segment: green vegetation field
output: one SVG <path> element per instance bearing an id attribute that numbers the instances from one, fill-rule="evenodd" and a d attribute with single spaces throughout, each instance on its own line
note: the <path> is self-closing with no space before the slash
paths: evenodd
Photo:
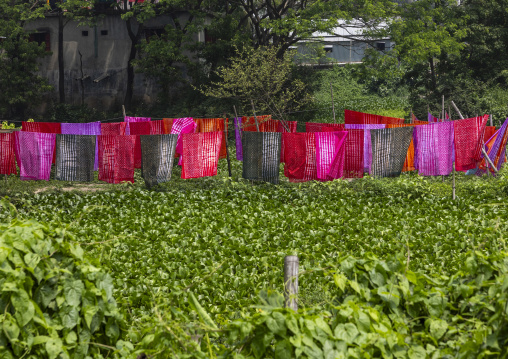
<path id="1" fill-rule="evenodd" d="M 394 179 L 367 178 L 351 181 L 293 184 L 284 179 L 279 186 L 226 178 L 226 162 L 221 160 L 218 177 L 182 181 L 175 167 L 173 180 L 152 190 L 145 189 L 137 173 L 135 185 L 104 185 L 97 182 L 87 186 L 53 181 L 46 183 L 23 183 L 13 177 L 2 183 L 0 191 L 14 207 L 4 202 L 0 215 L 3 237 L 18 227 L 37 226 L 24 220 L 40 221 L 44 227 L 38 236 L 80 245 L 84 252 L 83 261 L 110 274 L 112 295 L 118 306 L 119 330 L 114 332 L 106 314 L 103 338 L 118 340 L 99 348 L 95 356 L 135 356 L 142 352 L 159 357 L 298 357 L 332 358 L 337 357 L 450 357 L 505 356 L 506 324 L 506 254 L 508 171 L 502 171 L 498 177 L 478 178 L 457 174 L 457 201 L 451 200 L 451 178 L 423 178 L 410 173 Z M 283 287 L 283 261 L 285 255 L 298 255 L 300 259 L 300 306 L 304 310 L 296 314 L 278 308 Z M 78 357 L 71 341 L 55 342 L 63 348 L 49 351 L 46 338 L 34 345 L 32 332 L 31 353 L 49 357 Z M 61 338 L 77 325 L 62 320 L 53 323 Z M 425 291 L 418 311 L 410 306 L 420 301 L 406 297 L 420 292 Z M 444 307 L 437 309 L 431 293 L 440 293 Z M 19 335 L 26 347 L 30 343 L 29 332 L 22 329 Z M 479 307 L 484 300 L 489 306 L 490 314 Z M 240 174 L 240 164 L 234 160 L 234 174 Z M 5 336 L 0 336 L 0 347 L 5 346 Z M 63 294 L 58 306 L 69 299 Z M 79 314 L 86 318 L 86 310 L 81 307 Z M 367 272 L 369 279 L 361 280 Z"/>

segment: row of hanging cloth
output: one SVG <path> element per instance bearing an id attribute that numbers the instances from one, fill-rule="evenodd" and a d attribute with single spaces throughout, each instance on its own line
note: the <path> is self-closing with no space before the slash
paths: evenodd
<path id="1" fill-rule="evenodd" d="M 238 160 L 244 158 L 244 177 L 277 183 L 279 162 L 286 163 L 284 174 L 292 181 L 327 180 L 343 177 L 362 177 L 365 172 L 378 176 L 396 176 L 405 171 L 418 170 L 421 175 L 448 175 L 456 162 L 456 170 L 464 171 L 479 167 L 477 174 L 485 173 L 487 167 L 481 152 L 483 142 L 490 159 L 498 169 L 506 161 L 505 150 L 507 134 L 506 123 L 498 130 L 486 126 L 487 116 L 449 122 L 401 124 L 402 119 L 346 111 L 347 122 L 363 122 L 342 124 L 306 123 L 306 133 L 296 133 L 296 122 L 281 122 L 266 116 L 258 116 L 258 133 L 254 117 L 234 118 Z M 15 155 L 18 160 L 22 179 L 48 179 L 52 162 L 57 162 L 56 177 L 63 180 L 91 180 L 93 170 L 99 170 L 99 179 L 114 183 L 133 180 L 134 168 L 140 168 L 147 183 L 159 183 L 170 179 L 173 158 L 178 155 L 182 169 L 182 179 L 216 175 L 218 158 L 225 152 L 224 119 L 195 119 L 187 118 L 152 121 L 148 118 L 127 117 L 125 122 L 104 124 L 96 123 L 78 124 L 27 122 L 22 124 L 24 131 L 13 134 L 0 134 L 0 173 L 16 174 Z M 198 131 L 205 136 L 183 136 Z M 71 136 L 56 138 L 58 133 Z M 90 141 L 89 136 L 94 136 L 94 147 Z M 171 134 L 177 137 L 159 137 Z M 143 151 L 142 137 L 146 143 Z M 216 145 L 220 147 L 216 156 Z"/>

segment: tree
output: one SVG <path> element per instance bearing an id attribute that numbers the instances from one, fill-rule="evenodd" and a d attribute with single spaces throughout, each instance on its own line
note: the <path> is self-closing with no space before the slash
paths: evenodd
<path id="1" fill-rule="evenodd" d="M 282 121 L 287 121 L 289 113 L 297 110 L 309 101 L 310 97 L 306 92 L 305 84 L 300 80 L 292 77 L 293 60 L 294 52 L 285 52 L 283 57 L 279 58 L 280 48 L 273 46 L 254 49 L 249 47 L 237 50 L 235 58 L 230 59 L 230 65 L 226 67 L 221 67 L 215 72 L 219 80 L 201 88 L 201 92 L 207 96 L 218 98 L 229 98 L 237 100 L 245 109 L 251 109 L 251 100 L 260 113 L 271 113 L 273 117 Z"/>
<path id="2" fill-rule="evenodd" d="M 44 93 L 50 90 L 47 80 L 36 74 L 38 70 L 38 59 L 46 55 L 45 46 L 29 40 L 29 35 L 23 28 L 24 22 L 44 16 L 44 9 L 39 1 L 26 1 L 16 0 L 8 2 L 0 2 L 0 80 L 0 114 L 11 117 L 23 117 L 28 110 L 38 103 Z"/>

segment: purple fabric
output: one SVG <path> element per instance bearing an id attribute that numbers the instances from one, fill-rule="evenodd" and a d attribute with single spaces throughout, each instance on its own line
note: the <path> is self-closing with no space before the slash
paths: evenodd
<path id="1" fill-rule="evenodd" d="M 147 122 L 151 121 L 151 118 L 149 117 L 137 117 L 125 116 L 124 118 L 124 122 L 127 122 L 127 125 L 125 131 L 125 135 L 130 135 L 130 130 L 129 123 L 132 122 Z"/>
<path id="2" fill-rule="evenodd" d="M 495 164 L 495 158 L 498 151 L 502 143 L 504 135 L 508 128 L 508 117 L 499 130 L 497 130 L 495 134 L 490 138 L 497 136 L 491 149 L 490 148 L 487 152 L 487 148 L 484 144 L 484 147 L 491 161 Z M 497 165 L 497 170 L 499 170 L 504 162 L 506 148 L 503 148 L 501 152 L 499 161 Z M 483 175 L 487 171 L 480 169 L 475 173 L 479 176 Z M 482 158 L 484 158 L 483 151 L 482 153 Z M 491 140 L 489 139 L 487 142 Z"/>
<path id="3" fill-rule="evenodd" d="M 419 170 L 419 175 L 428 176 L 448 175 L 453 171 L 454 148 L 454 140 L 453 121 L 448 122 L 432 123 L 427 125 L 415 126 L 413 136 L 415 153 L 414 158 L 415 169 Z"/>
<path id="4" fill-rule="evenodd" d="M 20 180 L 44 180 L 49 181 L 50 177 L 51 167 L 55 145 L 56 134 L 18 131 L 16 134 L 15 150 L 19 168 L 20 168 Z"/>
<path id="5" fill-rule="evenodd" d="M 386 128 L 386 124 L 345 124 L 345 129 L 358 129 L 365 130 L 364 133 L 364 171 L 370 174 L 372 161 L 372 150 L 371 137 L 370 130 L 382 129 Z"/>
<path id="6" fill-rule="evenodd" d="M 428 115 L 428 122 L 430 123 L 434 123 L 441 122 L 439 118 L 435 117 L 429 112 Z"/>
<path id="7" fill-rule="evenodd" d="M 236 149 L 236 156 L 237 160 L 242 161 L 243 161 L 243 149 L 242 145 L 241 124 L 241 118 L 234 118 L 235 137 Z"/>
<path id="8" fill-rule="evenodd" d="M 94 135 L 96 136 L 101 135 L 101 126 L 100 122 L 94 122 L 90 123 L 61 123 L 61 134 L 84 135 Z M 96 146 L 94 167 L 94 171 L 98 171 L 98 138 L 96 138 Z"/>

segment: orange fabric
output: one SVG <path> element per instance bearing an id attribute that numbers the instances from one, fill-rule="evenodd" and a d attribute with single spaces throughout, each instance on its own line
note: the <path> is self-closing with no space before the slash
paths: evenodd
<path id="1" fill-rule="evenodd" d="M 197 123 L 196 133 L 216 132 L 221 131 L 223 134 L 219 158 L 227 158 L 226 150 L 227 130 L 228 119 L 220 118 L 196 118 L 193 120 Z M 224 134 L 224 123 L 226 123 L 226 131 Z"/>
<path id="2" fill-rule="evenodd" d="M 166 134 L 171 134 L 171 131 L 173 123 L 174 118 L 165 118 L 161 121 L 163 121 L 163 133 Z"/>
<path id="3" fill-rule="evenodd" d="M 493 136 L 496 131 L 496 127 L 494 126 L 486 126 L 484 137 L 484 143 L 488 143 L 486 142 Z"/>
<path id="4" fill-rule="evenodd" d="M 413 171 L 415 170 L 414 163 L 414 146 L 413 139 L 411 139 L 407 154 L 402 171 L 402 172 Z M 388 124 L 387 123 L 386 128 L 390 128 L 405 127 L 427 124 L 427 123 L 421 123 L 417 124 L 398 124 L 400 125 L 392 124 Z M 420 122 L 424 122 L 422 121 L 417 121 Z"/>
<path id="5" fill-rule="evenodd" d="M 243 116 L 241 122 L 242 120 L 242 130 L 245 131 L 249 131 L 253 132 L 257 131 L 255 123 L 255 118 L 254 116 L 250 117 Z M 265 115 L 261 116 L 257 116 L 258 123 L 260 128 L 260 132 L 265 132 L 267 131 L 262 131 L 263 124 L 268 121 L 272 119 L 271 115 Z M 272 131 L 275 132 L 277 131 Z"/>

